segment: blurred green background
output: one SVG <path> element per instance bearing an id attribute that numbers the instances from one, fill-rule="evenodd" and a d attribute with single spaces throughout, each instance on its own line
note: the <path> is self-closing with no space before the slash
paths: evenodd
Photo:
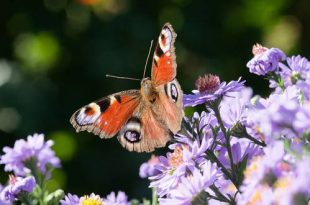
<path id="1" fill-rule="evenodd" d="M 132 198 L 149 197 L 148 181 L 139 178 L 138 173 L 140 164 L 149 158 L 150 154 L 131 153 L 122 148 L 116 139 L 102 140 L 98 137 L 87 133 L 75 133 L 69 122 L 70 115 L 80 107 L 106 95 L 122 90 L 139 88 L 140 83 L 115 79 L 105 78 L 105 74 L 110 74 L 141 78 L 151 39 L 156 39 L 164 22 L 171 22 L 177 33 L 176 48 L 179 81 L 185 93 L 189 93 L 194 87 L 195 79 L 200 75 L 211 73 L 219 75 L 221 79 L 226 81 L 235 80 L 240 76 L 247 81 L 247 85 L 253 87 L 256 93 L 264 95 L 268 92 L 268 82 L 249 73 L 245 63 L 252 57 L 251 50 L 254 43 L 261 43 L 268 47 L 278 47 L 289 54 L 301 54 L 307 57 L 310 53 L 310 0 L 246 0 L 228 1 L 192 0 L 161 0 L 157 1 L 127 0 L 1 0 L 0 7 L 0 147 L 6 145 L 13 146 L 15 140 L 36 132 L 44 134 L 55 141 L 54 149 L 62 161 L 62 169 L 54 171 L 52 180 L 49 185 L 50 189 L 63 188 L 68 192 L 84 195 L 94 192 L 103 196 L 112 191 L 123 190 Z M 3 184 L 8 176 L 1 170 L 0 180 Z M 147 72 L 150 75 L 150 65 Z"/>

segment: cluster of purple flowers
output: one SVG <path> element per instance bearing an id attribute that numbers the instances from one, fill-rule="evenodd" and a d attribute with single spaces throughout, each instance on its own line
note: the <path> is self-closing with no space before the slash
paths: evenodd
<path id="1" fill-rule="evenodd" d="M 34 162 L 36 167 L 43 173 L 47 173 L 47 163 L 54 167 L 60 167 L 60 161 L 58 157 L 56 157 L 54 151 L 51 150 L 51 146 L 53 145 L 53 141 L 49 140 L 45 142 L 43 134 L 35 134 L 32 136 L 27 136 L 27 140 L 21 139 L 16 141 L 13 148 L 8 147 L 4 147 L 3 150 L 5 154 L 0 157 L 0 163 L 5 165 L 5 171 L 13 171 L 16 175 L 21 176 L 25 176 L 31 172 L 31 168 L 24 165 Z"/>
<path id="2" fill-rule="evenodd" d="M 11 204 L 19 200 L 23 202 L 32 200 L 34 198 L 31 194 L 35 188 L 40 189 L 46 179 L 47 180 L 50 176 L 50 169 L 60 167 L 60 160 L 55 155 L 54 151 L 50 150 L 53 144 L 52 140 L 44 141 L 44 135 L 40 134 L 35 134 L 32 136 L 28 136 L 27 140 L 21 139 L 16 141 L 13 148 L 9 147 L 3 147 L 4 154 L 0 156 L 0 163 L 5 165 L 4 169 L 8 172 L 13 172 L 13 174 L 9 175 L 9 180 L 7 185 L 0 190 L 0 204 Z"/>
<path id="3" fill-rule="evenodd" d="M 93 193 L 88 196 L 88 195 L 80 197 L 76 196 L 78 195 L 69 194 L 62 200 L 60 202 L 61 205 L 78 205 L 82 204 L 99 205 L 130 205 L 130 202 L 129 202 L 125 193 L 121 191 L 119 191 L 116 195 L 115 192 L 112 192 L 104 198 L 101 198 L 100 196 Z"/>
<path id="4" fill-rule="evenodd" d="M 308 204 L 310 191 L 309 188 L 310 184 L 310 180 L 309 176 L 310 172 L 309 168 L 310 160 L 309 156 L 304 156 L 301 160 L 292 159 L 285 150 L 283 141 L 278 141 L 271 146 L 264 148 L 264 155 L 255 157 L 250 163 L 244 173 L 245 178 L 240 189 L 241 194 L 238 197 L 238 204 L 244 205 L 249 204 L 282 204 L 286 205 L 297 204 Z"/>
<path id="5" fill-rule="evenodd" d="M 309 178 L 310 152 L 310 63 L 306 58 L 299 56 L 287 57 L 280 49 L 274 48 L 269 49 L 257 44 L 253 48 L 254 57 L 248 62 L 247 66 L 252 73 L 267 77 L 270 82 L 270 87 L 274 89 L 268 98 L 253 95 L 252 90 L 244 86 L 244 82 L 239 79 L 228 83 L 220 82 L 219 77 L 212 75 L 206 75 L 197 79 L 196 84 L 197 90 L 193 90 L 193 94 L 185 95 L 183 101 L 185 107 L 203 104 L 206 110 L 201 113 L 195 113 L 192 118 L 185 118 L 182 129 L 175 137 L 176 143 L 169 145 L 171 151 L 164 156 L 158 156 L 156 161 L 152 160 L 142 165 L 139 172 L 142 178 L 148 177 L 151 187 L 157 191 L 158 200 L 160 204 L 184 205 L 197 204 L 288 204 L 308 204 L 310 197 L 310 182 Z"/>
<path id="6" fill-rule="evenodd" d="M 128 205 L 130 204 L 125 193 L 120 191 L 116 194 L 112 192 L 104 198 L 102 198 L 94 193 L 80 197 L 76 195 L 69 194 L 65 196 L 63 190 L 59 189 L 51 193 L 48 192 L 45 188 L 45 184 L 51 176 L 51 169 L 60 167 L 60 159 L 55 154 L 51 147 L 54 144 L 52 140 L 44 141 L 44 134 L 35 134 L 32 136 L 28 136 L 27 140 L 21 139 L 16 141 L 13 147 L 4 147 L 3 150 L 4 154 L 0 156 L 0 164 L 3 164 L 5 171 L 13 173 L 9 175 L 8 185 L 4 186 L 0 185 L 0 205 L 10 205 L 14 203 L 20 203 L 32 205 L 39 204 L 51 204 L 74 205 L 86 204 L 93 205 Z"/>
<path id="7" fill-rule="evenodd" d="M 21 177 L 16 177 L 12 175 L 10 177 L 9 184 L 1 190 L 0 195 L 0 204 L 10 204 L 15 201 L 19 196 L 23 196 L 22 195 L 33 191 L 36 185 L 35 177 L 31 176 L 23 178 Z"/>

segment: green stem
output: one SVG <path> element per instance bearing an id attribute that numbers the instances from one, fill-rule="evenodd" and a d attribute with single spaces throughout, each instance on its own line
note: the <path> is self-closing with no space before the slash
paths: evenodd
<path id="1" fill-rule="evenodd" d="M 28 205 L 32 205 L 32 202 L 30 198 L 28 193 L 27 192 L 23 192 L 18 195 L 18 199 L 22 202 L 22 204 Z"/>
<path id="2" fill-rule="evenodd" d="M 157 191 L 156 188 L 153 187 L 152 190 L 152 205 L 158 205 Z"/>
<path id="3" fill-rule="evenodd" d="M 217 196 L 218 200 L 224 202 L 231 204 L 235 204 L 235 201 L 233 201 L 224 196 L 218 189 L 214 184 L 210 186 L 210 190 L 211 188 Z"/>
<path id="4" fill-rule="evenodd" d="M 30 169 L 32 174 L 35 178 L 36 182 L 40 188 L 40 194 L 38 200 L 40 205 L 45 205 L 44 201 L 45 193 L 45 180 L 46 176 L 38 169 L 37 164 L 37 160 L 34 158 L 32 158 L 25 162 L 26 167 Z"/>
<path id="5" fill-rule="evenodd" d="M 252 141 L 256 144 L 264 147 L 266 146 L 265 142 L 262 142 L 256 139 L 252 136 L 247 133 L 245 135 L 246 138 Z"/>
<path id="6" fill-rule="evenodd" d="M 218 159 L 213 152 L 213 151 L 208 149 L 206 152 L 207 156 L 207 160 L 208 159 L 212 162 L 217 164 L 217 166 L 221 168 L 221 170 L 224 174 L 224 175 L 230 179 L 235 186 L 236 187 L 238 188 L 238 184 L 237 184 L 236 180 L 234 180 L 231 174 L 225 167 Z"/>
<path id="7" fill-rule="evenodd" d="M 233 162 L 233 158 L 232 151 L 230 143 L 230 135 L 227 131 L 222 120 L 220 113 L 218 104 L 220 103 L 216 103 L 210 106 L 210 107 L 214 112 L 215 115 L 217 119 L 221 129 L 224 135 L 226 142 L 226 146 L 228 154 L 231 167 L 232 173 L 232 177 L 234 183 L 236 180 L 236 176 L 235 167 Z"/>

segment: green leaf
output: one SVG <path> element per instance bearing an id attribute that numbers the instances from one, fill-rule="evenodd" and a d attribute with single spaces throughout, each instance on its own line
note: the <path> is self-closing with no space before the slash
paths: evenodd
<path id="1" fill-rule="evenodd" d="M 53 192 L 48 195 L 47 196 L 44 201 L 47 203 L 45 204 L 52 205 L 58 205 L 60 200 L 65 196 L 63 195 L 65 195 L 63 190 L 59 189 Z"/>
<path id="2" fill-rule="evenodd" d="M 131 205 L 140 205 L 140 201 L 137 199 L 132 199 L 130 202 Z"/>
<path id="3" fill-rule="evenodd" d="M 237 166 L 237 182 L 239 186 L 240 186 L 243 180 L 244 176 L 244 170 L 245 170 L 247 165 L 248 155 L 246 155 L 243 159 Z"/>

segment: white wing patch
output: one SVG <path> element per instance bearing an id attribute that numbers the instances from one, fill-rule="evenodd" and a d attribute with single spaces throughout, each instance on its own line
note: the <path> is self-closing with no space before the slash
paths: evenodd
<path id="1" fill-rule="evenodd" d="M 88 125 L 93 123 L 97 120 L 101 113 L 99 105 L 98 105 L 95 103 L 90 103 L 90 104 L 80 109 L 81 110 L 77 113 L 75 118 L 77 123 L 78 124 L 82 126 L 84 125 Z"/>
<path id="2" fill-rule="evenodd" d="M 158 40 L 161 50 L 162 48 L 163 53 L 165 53 L 170 50 L 171 46 L 171 42 L 172 42 L 173 35 L 171 31 L 168 27 L 167 27 L 163 29 L 160 36 L 159 35 L 159 40 Z M 162 34 L 165 37 L 163 38 L 162 39 Z"/>

